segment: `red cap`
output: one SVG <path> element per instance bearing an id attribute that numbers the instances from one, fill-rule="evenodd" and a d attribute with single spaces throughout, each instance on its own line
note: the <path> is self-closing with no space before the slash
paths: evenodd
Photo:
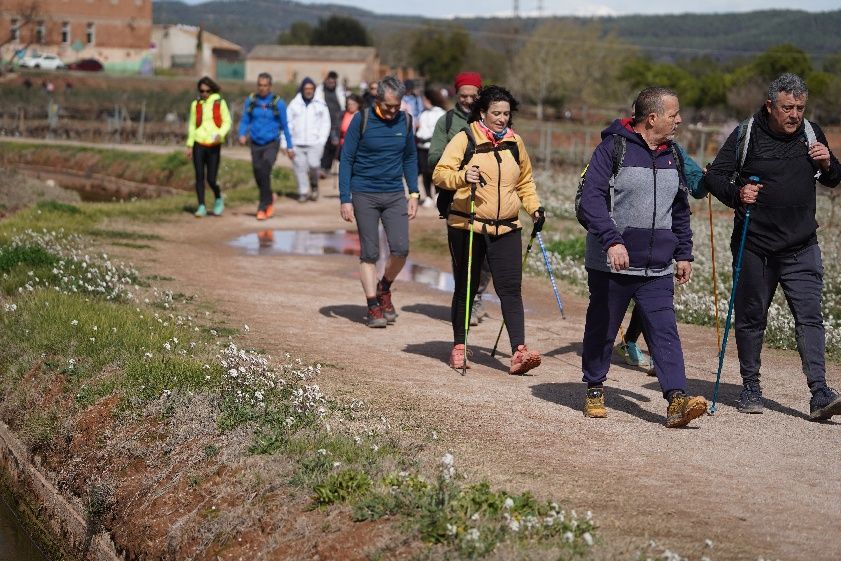
<path id="1" fill-rule="evenodd" d="M 456 92 L 462 86 L 467 85 L 474 86 L 481 89 L 482 84 L 481 77 L 478 72 L 461 72 L 456 76 L 455 81 L 455 86 Z"/>

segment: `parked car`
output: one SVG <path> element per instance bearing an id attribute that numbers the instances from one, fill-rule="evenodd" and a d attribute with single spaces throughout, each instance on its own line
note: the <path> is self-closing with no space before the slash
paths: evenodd
<path id="1" fill-rule="evenodd" d="M 53 70 L 64 69 L 65 65 L 58 56 L 51 54 L 38 54 L 34 55 L 26 56 L 20 60 L 19 65 L 20 67 L 36 69 L 42 69 Z"/>
<path id="2" fill-rule="evenodd" d="M 95 59 L 90 58 L 86 59 L 82 59 L 71 63 L 67 65 L 67 70 L 96 72 L 103 71 L 104 68 L 101 62 Z"/>

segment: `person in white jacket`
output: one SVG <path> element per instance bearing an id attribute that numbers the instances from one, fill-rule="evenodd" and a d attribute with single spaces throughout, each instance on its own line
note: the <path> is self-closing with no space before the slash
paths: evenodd
<path id="1" fill-rule="evenodd" d="M 427 208 L 435 206 L 435 188 L 432 182 L 433 166 L 429 166 L 429 151 L 433 134 L 438 120 L 447 113 L 443 107 L 444 101 L 439 91 L 434 88 L 429 87 L 424 92 L 422 99 L 424 109 L 419 118 L 416 134 L 419 168 L 419 173 L 422 177 L 426 195 L 422 205 Z"/>
<path id="2" fill-rule="evenodd" d="M 302 82 L 298 92 L 287 108 L 287 117 L 293 143 L 295 147 L 293 166 L 298 186 L 298 201 L 317 200 L 320 162 L 325 144 L 330 134 L 331 124 L 329 110 L 326 104 L 315 96 L 316 84 L 307 76 Z"/>

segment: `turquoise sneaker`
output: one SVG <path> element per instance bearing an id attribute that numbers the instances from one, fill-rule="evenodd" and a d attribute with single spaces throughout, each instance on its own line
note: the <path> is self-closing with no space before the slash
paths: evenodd
<path id="1" fill-rule="evenodd" d="M 205 205 L 199 205 L 197 211 L 196 209 L 195 215 L 197 218 L 206 217 L 207 215 L 207 211 Z"/>
<path id="2" fill-rule="evenodd" d="M 224 200 L 222 196 L 221 196 L 215 200 L 213 211 L 214 215 L 218 216 L 222 215 L 225 207 Z"/>
<path id="3" fill-rule="evenodd" d="M 621 356 L 628 365 L 635 366 L 641 366 L 648 365 L 648 356 L 633 342 L 629 342 L 625 344 L 621 343 L 615 347 L 615 351 Z"/>

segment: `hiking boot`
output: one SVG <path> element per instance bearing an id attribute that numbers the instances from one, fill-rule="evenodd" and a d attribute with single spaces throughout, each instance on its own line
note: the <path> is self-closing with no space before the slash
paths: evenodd
<path id="1" fill-rule="evenodd" d="M 745 385 L 737 402 L 737 410 L 742 413 L 755 414 L 762 414 L 764 409 L 760 385 L 751 383 Z"/>
<path id="2" fill-rule="evenodd" d="M 378 283 L 376 295 L 379 304 L 382 308 L 384 317 L 385 317 L 389 324 L 395 324 L 398 315 L 392 302 L 391 297 L 391 291 L 383 291 L 380 283 Z"/>
<path id="3" fill-rule="evenodd" d="M 222 195 L 215 200 L 214 205 L 213 212 L 215 216 L 222 216 L 225 207 L 224 202 Z"/>
<path id="4" fill-rule="evenodd" d="M 616 346 L 615 351 L 621 356 L 622 356 L 626 364 L 633 366 L 644 366 L 649 363 L 648 357 L 638 346 L 635 342 L 629 342 L 627 343 L 621 343 Z"/>
<path id="5" fill-rule="evenodd" d="M 309 202 L 310 201 L 317 201 L 319 197 L 319 193 L 317 188 L 313 189 L 312 189 L 308 197 Z"/>
<path id="6" fill-rule="evenodd" d="M 461 370 L 465 368 L 469 369 L 470 365 L 466 362 L 465 349 L 465 344 L 454 344 L 448 364 L 452 369 Z M 468 350 L 468 355 L 470 354 Z"/>
<path id="7" fill-rule="evenodd" d="M 809 420 L 816 421 L 821 421 L 830 419 L 833 415 L 837 415 L 841 414 L 841 395 L 830 387 L 825 387 L 816 391 L 813 395 L 810 402 L 810 413 Z"/>
<path id="8" fill-rule="evenodd" d="M 388 323 L 383 314 L 382 306 L 376 306 L 368 309 L 365 321 L 368 327 L 373 328 L 385 328 Z"/>
<path id="9" fill-rule="evenodd" d="M 200 204 L 194 214 L 196 218 L 200 218 L 208 216 L 207 215 L 207 211 L 205 205 L 201 205 Z"/>
<path id="10" fill-rule="evenodd" d="M 606 418 L 606 411 L 604 399 L 604 387 L 595 387 L 593 388 L 588 388 L 586 394 L 584 410 L 584 416 L 590 418 Z"/>
<path id="11" fill-rule="evenodd" d="M 267 216 L 266 211 L 261 209 L 257 211 L 256 218 L 257 220 L 262 221 L 267 219 Z"/>
<path id="12" fill-rule="evenodd" d="M 539 354 L 533 351 L 529 351 L 526 345 L 519 345 L 511 360 L 511 366 L 508 372 L 512 375 L 524 375 L 530 370 L 535 368 L 541 364 L 541 358 Z"/>
<path id="13" fill-rule="evenodd" d="M 697 396 L 693 397 L 687 396 L 683 391 L 678 391 L 671 396 L 667 410 L 667 418 L 665 424 L 666 427 L 673 428 L 686 426 L 693 420 L 703 415 L 707 410 L 707 402 L 703 397 Z"/>

